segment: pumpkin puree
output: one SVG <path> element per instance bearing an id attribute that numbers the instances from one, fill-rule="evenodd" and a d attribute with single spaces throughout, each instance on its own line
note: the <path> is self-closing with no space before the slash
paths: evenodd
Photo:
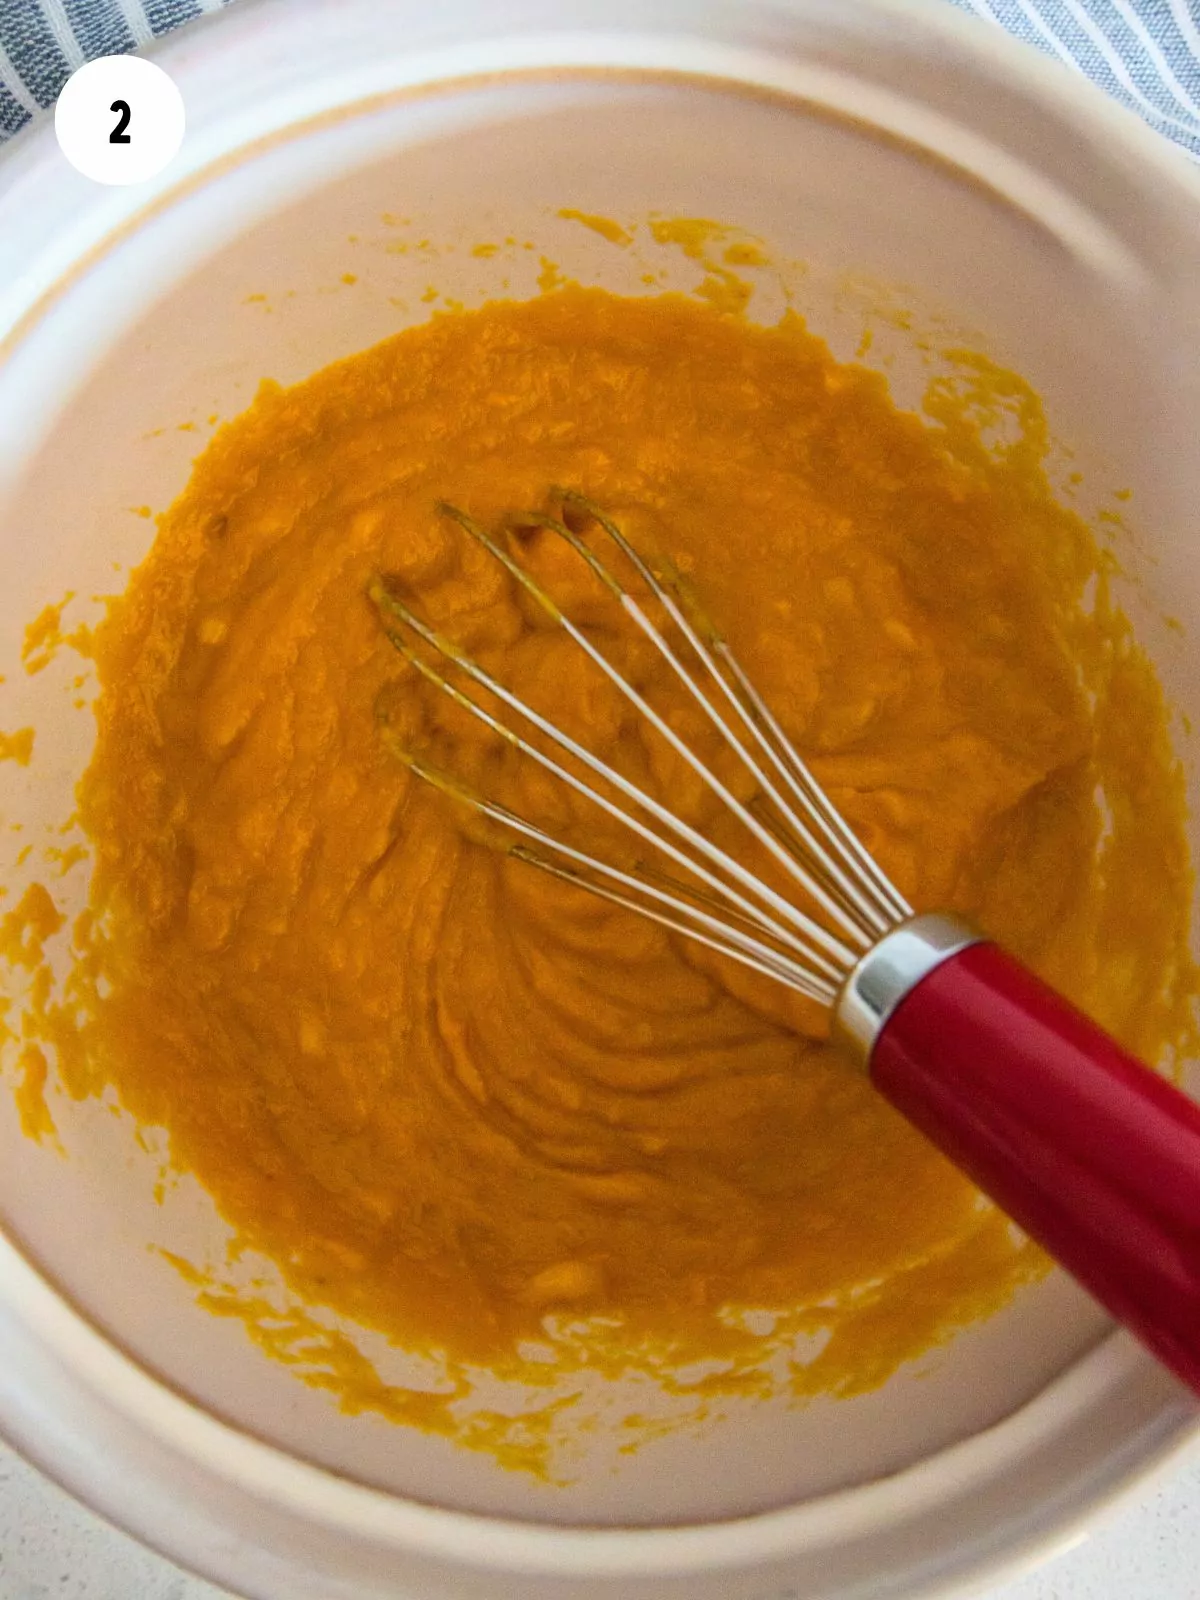
<path id="1" fill-rule="evenodd" d="M 1086 525 L 1050 493 L 1038 401 L 1021 381 L 965 354 L 919 415 L 899 411 L 880 375 L 838 363 L 795 316 L 767 329 L 679 296 L 628 300 L 573 286 L 538 299 L 438 317 L 286 390 L 266 383 L 249 411 L 217 433 L 97 638 L 99 740 L 79 801 L 94 850 L 87 1017 L 67 1069 L 76 1093 L 112 1084 L 139 1121 L 168 1128 L 174 1160 L 197 1175 L 244 1242 L 271 1256 L 300 1295 L 455 1363 L 520 1372 L 522 1340 L 554 1344 L 555 1318 L 604 1319 L 591 1354 L 562 1342 L 560 1358 L 662 1370 L 717 1356 L 744 1378 L 772 1344 L 756 1308 L 821 1337 L 791 1374 L 797 1391 L 856 1393 L 1003 1301 L 1044 1266 L 1041 1256 L 829 1048 L 823 1014 L 723 960 L 532 870 L 482 842 L 468 815 L 410 775 L 381 738 L 380 716 L 464 774 L 552 822 L 570 810 L 562 794 L 497 750 L 405 669 L 364 595 L 374 573 L 405 586 L 446 633 L 650 782 L 671 772 L 567 639 L 535 617 L 497 566 L 434 509 L 446 497 L 490 525 L 569 483 L 607 507 L 633 537 L 674 557 L 836 802 L 912 904 L 969 914 L 1149 1059 L 1166 1066 L 1186 1027 L 1188 869 L 1180 788 L 1154 674 L 1107 597 L 1103 559 Z M 555 567 L 556 593 L 589 604 L 577 557 Z M 452 1431 L 430 1396 L 424 1412 L 391 1412 Z M 345 1377 L 346 1403 L 389 1405 Z M 613 641 L 635 672 L 651 672 L 631 640 Z"/>

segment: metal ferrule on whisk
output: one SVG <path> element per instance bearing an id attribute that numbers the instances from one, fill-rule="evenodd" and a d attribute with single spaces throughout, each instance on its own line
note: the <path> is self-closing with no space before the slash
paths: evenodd
<path id="1" fill-rule="evenodd" d="M 920 982 L 945 961 L 983 937 L 962 919 L 944 912 L 915 916 L 883 936 L 857 963 L 840 989 L 833 1011 L 833 1039 L 861 1065 L 868 1066 L 874 1045 L 895 1010 Z"/>

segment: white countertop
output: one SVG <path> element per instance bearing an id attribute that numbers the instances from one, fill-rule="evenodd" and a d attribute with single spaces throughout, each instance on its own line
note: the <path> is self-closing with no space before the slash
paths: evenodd
<path id="1" fill-rule="evenodd" d="M 223 1592 L 182 1572 L 91 1515 L 0 1444 L 0 1600 L 222 1600 Z M 1154 1491 L 1119 1512 L 1076 1548 L 1028 1577 L 994 1592 L 988 1600 L 1200 1600 L 1200 1462 L 1199 1458 Z"/>

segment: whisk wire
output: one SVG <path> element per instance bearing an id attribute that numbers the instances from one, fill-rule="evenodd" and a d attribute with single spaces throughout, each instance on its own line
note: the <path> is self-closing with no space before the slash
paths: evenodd
<path id="1" fill-rule="evenodd" d="M 419 673 L 479 721 L 625 827 L 669 857 L 742 912 L 750 922 L 789 947 L 834 982 L 855 958 L 854 953 L 674 814 L 543 717 L 440 636 L 380 584 L 373 584 L 369 592 L 377 607 L 411 627 L 424 642 L 459 666 L 465 674 L 530 722 L 556 744 L 649 813 L 664 826 L 788 918 L 790 929 L 679 847 L 510 728 L 431 666 L 392 629 L 386 630 L 391 644 Z M 389 748 L 419 776 L 428 779 L 434 770 L 409 753 L 397 740 L 389 738 Z M 472 795 L 470 802 L 497 820 L 514 826 L 514 814 Z M 543 830 L 537 830 L 541 843 L 567 854 L 569 848 Z M 445 779 L 439 786 L 468 799 L 464 788 Z"/>
<path id="2" fill-rule="evenodd" d="M 594 876 L 568 868 L 524 845 L 511 846 L 508 854 L 598 897 L 620 905 L 786 983 L 815 1000 L 830 1004 L 836 990 L 833 982 L 820 979 L 786 955 L 741 929 L 757 925 L 713 899 L 703 896 L 720 914 L 712 915 L 681 896 L 700 897 L 673 880 L 653 874 L 667 889 L 657 888 L 642 865 L 632 874 L 555 838 L 518 814 L 478 793 L 460 781 L 423 761 L 385 732 L 385 741 L 394 754 L 418 777 L 481 814 L 575 862 Z M 597 877 L 610 879 L 631 892 L 622 893 L 596 881 Z M 730 926 L 731 917 L 743 927 Z M 659 909 L 666 906 L 676 915 Z"/>
<path id="3" fill-rule="evenodd" d="M 776 835 L 772 853 L 863 948 L 873 942 L 854 917 L 863 918 L 876 937 L 890 925 L 888 917 L 858 888 L 837 859 L 843 854 L 838 835 L 830 831 L 819 812 L 814 819 L 824 835 L 824 840 L 794 810 L 698 684 L 634 598 L 625 592 L 578 536 L 554 519 L 542 519 L 543 525 L 563 534 L 607 583 L 635 623 L 656 648 L 781 815 L 791 839 L 791 849 Z M 624 536 L 616 524 L 586 498 L 571 491 L 559 491 L 564 501 L 582 508 L 599 523 L 630 562 L 677 627 L 737 715 L 740 723 L 803 805 L 810 799 L 719 669 L 708 646 L 673 595 Z M 796 850 L 809 857 L 831 880 L 829 888 L 802 868 Z"/>
<path id="4" fill-rule="evenodd" d="M 446 502 L 440 508 L 501 562 L 660 734 L 691 769 L 752 834 L 776 861 L 863 951 L 874 941 L 833 897 L 817 877 L 762 824 L 563 611 L 539 583 L 469 516 Z M 628 616 L 661 655 L 760 786 L 783 811 L 802 838 L 806 838 L 801 820 L 789 813 L 785 802 L 731 728 L 727 725 L 633 596 L 619 584 L 597 556 L 562 520 L 538 514 L 521 517 L 521 526 L 545 528 L 567 541 L 616 598 Z M 662 594 L 652 575 L 636 555 L 633 560 L 655 592 Z M 818 842 L 808 839 L 809 848 L 823 858 Z M 822 866 L 835 873 L 833 865 L 822 858 Z"/>
<path id="5" fill-rule="evenodd" d="M 803 847 L 811 851 L 853 908 L 880 934 L 899 917 L 912 912 L 827 798 L 775 718 L 741 668 L 728 644 L 708 626 L 704 630 L 712 635 L 710 646 L 687 613 L 677 592 L 654 571 L 608 515 L 586 497 L 573 490 L 557 490 L 564 503 L 578 507 L 597 522 L 631 564 L 683 634 L 748 731 L 820 831 L 825 845 L 753 768 Z M 749 703 L 749 710 L 719 668 L 715 656 L 723 662 Z M 601 566 L 586 546 L 574 536 L 571 540 L 595 566 Z M 601 567 L 602 573 L 619 596 L 622 590 Z M 722 721 L 716 725 L 731 738 Z"/>
<path id="6" fill-rule="evenodd" d="M 834 982 L 820 982 L 801 966 L 752 938 L 739 935 L 724 921 L 688 908 L 691 917 L 673 916 L 630 895 L 622 894 L 519 845 L 510 850 L 511 855 L 560 879 L 573 884 L 602 899 L 621 906 L 762 973 L 782 981 L 801 994 L 829 1006 L 837 993 Z M 671 895 L 655 893 L 652 887 L 596 858 L 580 856 L 602 874 L 626 881 L 638 891 L 678 910 L 684 904 Z M 564 850 L 559 842 L 551 840 L 555 848 L 570 856 L 577 853 Z M 711 928 L 719 938 L 701 930 Z"/>
<path id="7" fill-rule="evenodd" d="M 876 924 L 881 932 L 913 914 L 911 906 L 900 894 L 828 798 L 764 701 L 742 669 L 725 641 L 719 639 L 714 646 L 778 745 L 788 783 L 801 801 L 813 811 L 830 841 L 847 863 L 850 872 L 861 874 L 864 888 L 869 888 L 879 907 Z"/>

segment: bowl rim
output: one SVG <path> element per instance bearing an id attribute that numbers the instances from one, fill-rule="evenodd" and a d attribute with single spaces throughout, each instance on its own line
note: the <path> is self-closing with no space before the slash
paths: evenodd
<path id="1" fill-rule="evenodd" d="M 86 1446 L 49 1418 L 50 1403 L 20 1378 L 16 1360 L 0 1376 L 0 1431 L 60 1484 L 165 1553 L 220 1581 L 246 1582 L 216 1550 L 203 1518 L 171 1540 L 158 1536 L 139 1506 L 161 1461 L 179 1459 L 260 1508 L 394 1551 L 425 1555 L 450 1570 L 619 1580 L 726 1572 L 830 1544 L 879 1519 L 943 1504 L 948 1494 L 1022 1451 L 1049 1415 L 1084 1410 L 1124 1381 L 1146 1381 L 1148 1361 L 1125 1335 L 1112 1335 L 1003 1422 L 886 1478 L 754 1515 L 680 1526 L 627 1528 L 524 1522 L 420 1503 L 356 1482 L 258 1440 L 185 1398 L 108 1338 L 0 1229 L 0 1350 L 24 1353 L 26 1374 L 37 1374 L 91 1417 L 100 1430 Z M 293 139 L 330 117 L 349 120 L 387 96 L 454 89 L 474 74 L 445 72 L 454 59 L 478 72 L 514 71 L 514 50 L 532 71 L 632 70 L 660 77 L 673 59 L 693 79 L 723 61 L 728 83 L 747 73 L 760 85 L 771 51 L 733 51 L 704 31 L 718 15 L 735 32 L 734 11 L 776 21 L 806 16 L 884 32 L 909 28 L 927 44 L 1052 112 L 1070 133 L 1155 189 L 1162 205 L 1181 201 L 1200 256 L 1200 169 L 1128 111 L 1035 52 L 934 0 L 860 0 L 852 25 L 835 0 L 763 0 L 741 7 L 728 0 L 668 0 L 671 28 L 635 38 L 611 19 L 633 2 L 527 0 L 526 10 L 544 31 L 522 39 L 492 11 L 492 31 L 465 53 L 459 46 L 406 58 L 407 81 L 396 83 L 397 56 L 372 64 L 349 99 L 340 77 L 248 116 L 219 107 L 173 169 L 139 190 L 94 195 L 69 230 L 0 241 L 0 369 L 76 280 L 132 230 L 275 140 Z M 1132 1452 L 998 1549 L 970 1547 L 938 1573 L 917 1574 L 899 1594 L 933 1596 L 1013 1575 L 1076 1541 L 1078 1531 L 1200 1445 L 1200 1412 L 1165 1388 L 1160 1423 Z M 205 63 L 240 43 L 258 49 L 284 17 L 280 0 L 245 0 L 162 41 L 152 54 L 186 86 Z M 50 118 L 44 115 L 0 152 L 0 219 L 25 183 L 63 182 Z M 97 1465 L 135 1456 L 148 1441 L 153 1454 L 122 1488 L 97 1484 Z M 591 20 L 603 9 L 609 16 L 606 32 L 569 32 L 566 13 Z M 310 16 L 331 14 L 338 0 L 298 0 Z M 451 0 L 443 13 L 472 12 L 474 0 Z M 415 12 L 415 0 L 397 0 L 393 12 Z M 920 128 L 891 130 L 920 141 Z"/>
<path id="2" fill-rule="evenodd" d="M 443 1555 L 449 1548 L 464 1566 L 534 1576 L 622 1578 L 706 1574 L 832 1543 L 886 1518 L 944 1508 L 950 1495 L 968 1492 L 981 1474 L 1020 1459 L 1042 1433 L 1046 1418 L 1082 1410 L 1152 1364 L 1128 1334 L 1115 1330 L 1004 1420 L 892 1474 L 790 1505 L 724 1519 L 657 1527 L 556 1524 L 459 1510 L 392 1494 L 275 1447 L 190 1400 L 108 1336 L 0 1232 L 0 1349 L 6 1343 L 3 1321 L 14 1300 L 21 1306 L 27 1341 L 35 1342 L 62 1385 L 87 1408 L 99 1401 L 107 1429 L 89 1453 L 122 1458 L 132 1437 L 151 1440 L 166 1455 L 178 1455 L 211 1471 L 242 1495 L 270 1499 L 278 1509 L 310 1521 L 365 1534 L 390 1549 Z M 964 1593 L 963 1579 L 1015 1574 L 1076 1543 L 1083 1521 L 1118 1508 L 1132 1489 L 1144 1489 L 1176 1464 L 1200 1456 L 1200 1413 L 1166 1375 L 1155 1372 L 1167 1401 L 1165 1421 L 1133 1467 L 1082 1496 L 1075 1516 L 1032 1531 L 997 1565 L 991 1560 L 975 1573 L 954 1572 L 914 1593 L 930 1597 Z M 6 1377 L 0 1378 L 0 1435 L 69 1491 L 84 1499 L 72 1463 L 45 1445 L 29 1424 L 46 1418 Z"/>

